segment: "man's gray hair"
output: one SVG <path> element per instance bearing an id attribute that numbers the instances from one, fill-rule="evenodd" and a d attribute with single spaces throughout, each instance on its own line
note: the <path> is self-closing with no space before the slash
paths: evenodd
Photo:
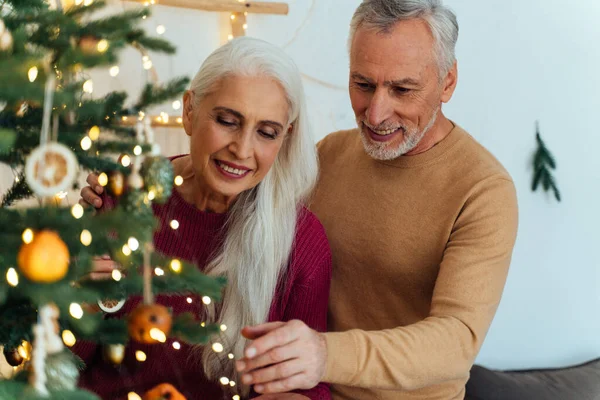
<path id="1" fill-rule="evenodd" d="M 439 69 L 441 80 L 452 67 L 455 61 L 455 47 L 458 37 L 459 26 L 455 14 L 448 8 L 442 4 L 442 0 L 364 0 L 356 10 L 352 19 L 349 41 L 350 49 L 357 30 L 361 27 L 377 30 L 384 33 L 388 32 L 400 21 L 412 19 L 421 19 L 427 22 L 431 30 L 435 44 L 435 54 Z"/>

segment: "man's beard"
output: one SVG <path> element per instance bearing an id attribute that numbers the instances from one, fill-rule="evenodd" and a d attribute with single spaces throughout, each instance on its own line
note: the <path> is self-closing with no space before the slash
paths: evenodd
<path id="1" fill-rule="evenodd" d="M 392 147 L 396 145 L 393 142 L 400 139 L 396 138 L 391 142 L 375 142 L 369 138 L 367 133 L 364 132 L 364 123 L 361 119 L 357 119 L 362 142 L 365 150 L 368 155 L 374 159 L 379 160 L 386 161 L 395 159 L 413 150 L 419 143 L 435 122 L 440 108 L 441 107 L 437 107 L 430 120 L 421 132 L 417 127 L 410 129 L 405 125 L 401 124 L 394 128 L 402 130 L 402 140 L 396 149 Z M 391 128 L 381 127 L 375 127 L 376 130 L 383 131 Z"/>

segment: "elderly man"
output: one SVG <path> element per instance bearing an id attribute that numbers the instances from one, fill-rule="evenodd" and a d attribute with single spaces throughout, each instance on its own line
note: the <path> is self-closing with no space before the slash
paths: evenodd
<path id="1" fill-rule="evenodd" d="M 244 328 L 244 335 L 254 340 L 237 364 L 245 383 L 254 384 L 255 391 L 267 394 L 312 387 L 320 381 L 330 382 L 334 399 L 358 400 L 363 399 L 463 399 L 465 383 L 498 306 L 505 282 L 517 231 L 517 204 L 514 184 L 502 165 L 464 130 L 444 116 L 440 106 L 450 100 L 458 80 L 454 49 L 459 30 L 455 15 L 438 0 L 365 0 L 357 9 L 351 24 L 349 93 L 359 129 L 334 133 L 319 143 L 321 178 L 311 207 L 325 227 L 333 254 L 333 273 L 329 315 L 330 333 L 318 333 L 295 321 Z"/>

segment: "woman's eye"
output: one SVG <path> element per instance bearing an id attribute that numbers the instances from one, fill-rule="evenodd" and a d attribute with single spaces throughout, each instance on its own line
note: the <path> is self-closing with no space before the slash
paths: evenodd
<path id="1" fill-rule="evenodd" d="M 277 137 L 277 133 L 269 132 L 262 130 L 258 130 L 259 134 L 264 137 L 270 139 L 274 139 Z"/>
<path id="2" fill-rule="evenodd" d="M 218 116 L 217 121 L 218 123 L 225 126 L 232 126 L 236 125 L 236 122 L 234 121 L 229 120 L 219 117 Z"/>

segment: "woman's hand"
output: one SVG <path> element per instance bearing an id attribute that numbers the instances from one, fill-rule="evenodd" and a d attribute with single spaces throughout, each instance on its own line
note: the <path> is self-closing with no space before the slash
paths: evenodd
<path id="1" fill-rule="evenodd" d="M 102 200 L 99 196 L 103 193 L 104 189 L 98 182 L 98 174 L 90 173 L 85 181 L 90 185 L 83 188 L 80 193 L 81 198 L 78 202 L 83 206 L 91 205 L 97 209 L 102 207 Z"/>
<path id="2" fill-rule="evenodd" d="M 111 279 L 113 271 L 114 270 L 119 268 L 118 264 L 111 260 L 109 256 L 103 256 L 99 257 L 94 257 L 92 262 L 93 266 L 92 271 L 86 278 L 96 281 L 100 280 L 104 280 Z"/>

